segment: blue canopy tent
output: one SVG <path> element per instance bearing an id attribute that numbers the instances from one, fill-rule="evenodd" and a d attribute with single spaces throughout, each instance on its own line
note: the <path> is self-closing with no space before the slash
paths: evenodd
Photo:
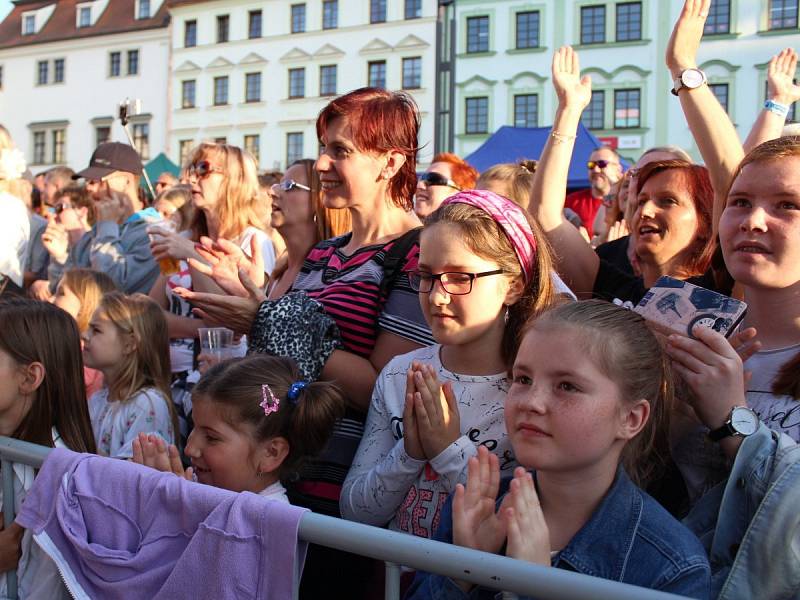
<path id="1" fill-rule="evenodd" d="M 496 164 L 515 162 L 520 159 L 538 159 L 542 152 L 552 127 L 526 128 L 504 126 L 499 129 L 474 152 L 464 159 L 481 172 Z M 603 144 L 580 123 L 577 133 L 577 137 L 569 171 L 568 182 L 568 189 L 588 188 L 590 184 L 588 178 L 586 164 L 592 151 Z M 627 169 L 628 163 L 623 160 L 623 166 Z"/>

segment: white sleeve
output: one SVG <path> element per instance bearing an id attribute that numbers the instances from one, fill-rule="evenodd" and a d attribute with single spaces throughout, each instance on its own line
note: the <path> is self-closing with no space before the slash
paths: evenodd
<path id="1" fill-rule="evenodd" d="M 477 446 L 466 435 L 462 435 L 430 461 L 431 466 L 440 477 L 439 481 L 445 492 L 452 493 L 457 483 L 466 483 L 467 464 L 470 457 L 477 456 Z"/>
<path id="2" fill-rule="evenodd" d="M 176 443 L 172 425 L 172 420 L 168 404 L 169 400 L 153 388 L 139 392 L 131 399 L 126 407 L 126 427 L 121 447 L 112 453 L 110 457 L 127 459 L 132 458 L 132 441 L 138 437 L 139 432 L 157 434 L 168 444 Z"/>
<path id="3" fill-rule="evenodd" d="M 377 379 L 370 406 L 363 436 L 340 495 L 340 510 L 344 518 L 376 526 L 384 526 L 393 518 L 412 485 L 417 481 L 426 461 L 412 458 L 406 453 L 402 437 L 395 441 L 394 427 L 401 436 L 401 421 L 393 422 L 388 406 L 393 402 L 401 406 L 404 401 L 405 389 L 398 389 L 391 384 L 401 379 L 388 373 L 392 363 L 386 366 Z"/>

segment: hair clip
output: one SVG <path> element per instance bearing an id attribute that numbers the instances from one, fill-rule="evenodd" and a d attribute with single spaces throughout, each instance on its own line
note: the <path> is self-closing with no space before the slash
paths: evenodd
<path id="1" fill-rule="evenodd" d="M 287 394 L 287 398 L 294 404 L 296 404 L 299 396 L 299 392 L 306 387 L 308 383 L 304 381 L 297 381 L 299 382 L 292 383 Z"/>
<path id="2" fill-rule="evenodd" d="M 262 401 L 260 404 L 264 411 L 265 416 L 267 416 L 274 412 L 278 412 L 280 401 L 274 394 L 268 384 L 262 384 Z"/>

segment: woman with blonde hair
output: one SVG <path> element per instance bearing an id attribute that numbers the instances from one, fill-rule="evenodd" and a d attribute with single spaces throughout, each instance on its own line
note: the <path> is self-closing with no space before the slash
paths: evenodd
<path id="1" fill-rule="evenodd" d="M 16 148 L 7 129 L 0 124 L 0 207 L 3 217 L 0 221 L 0 238 L 3 242 L 0 252 L 0 293 L 14 291 L 22 293 L 24 266 L 30 233 L 30 225 L 27 208 L 21 199 L 21 194 L 24 183 L 21 178 L 26 166 L 22 153 Z"/>
<path id="2" fill-rule="evenodd" d="M 492 191 L 510 200 L 525 210 L 528 205 L 538 162 L 534 160 L 522 159 L 515 163 L 505 163 L 492 166 L 481 174 L 476 183 L 476 189 L 480 189 Z"/>

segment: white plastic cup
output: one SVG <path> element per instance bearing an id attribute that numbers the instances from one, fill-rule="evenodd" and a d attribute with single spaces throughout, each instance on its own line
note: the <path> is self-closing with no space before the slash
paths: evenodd
<path id="1" fill-rule="evenodd" d="M 198 328 L 198 335 L 200 340 L 202 353 L 213 355 L 220 359 L 228 358 L 233 347 L 233 331 L 227 328 L 221 327 L 215 328 Z"/>

